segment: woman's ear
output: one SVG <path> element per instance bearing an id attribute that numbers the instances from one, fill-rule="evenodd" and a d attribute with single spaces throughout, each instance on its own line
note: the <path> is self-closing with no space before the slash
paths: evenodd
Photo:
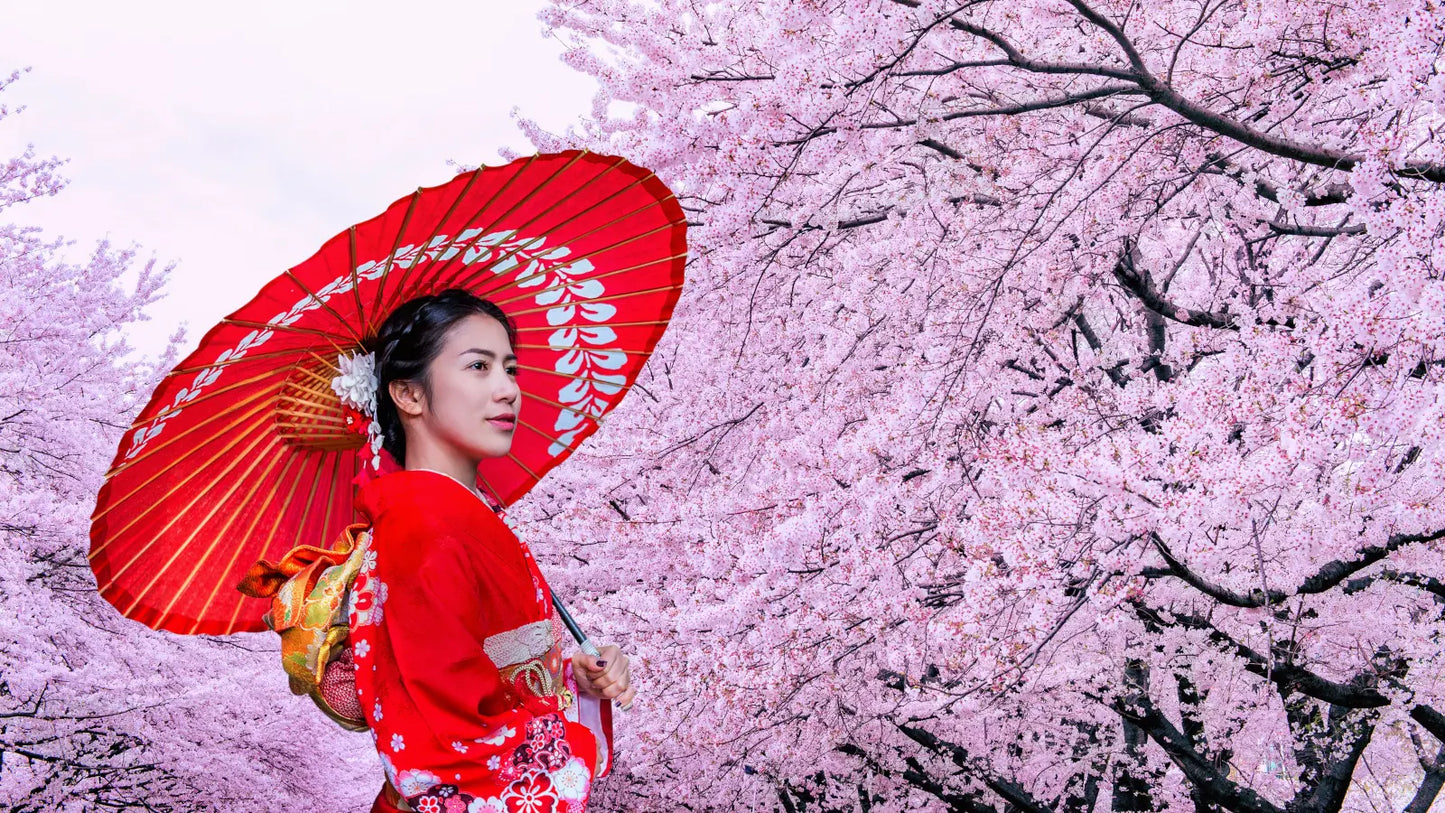
<path id="1" fill-rule="evenodd" d="M 419 417 L 423 413 L 425 404 L 422 389 L 417 382 L 406 380 L 394 380 L 388 383 L 388 390 L 399 414 L 411 417 Z"/>

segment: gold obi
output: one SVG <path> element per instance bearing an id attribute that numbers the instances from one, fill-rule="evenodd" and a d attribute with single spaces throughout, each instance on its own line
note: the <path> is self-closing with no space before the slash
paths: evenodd
<path id="1" fill-rule="evenodd" d="M 566 686 L 561 646 L 557 629 L 560 625 L 549 619 L 532 623 L 488 637 L 483 643 L 485 652 L 497 667 L 503 680 L 510 685 L 540 698 L 558 697 L 558 709 L 568 709 L 575 701 L 575 694 Z"/>

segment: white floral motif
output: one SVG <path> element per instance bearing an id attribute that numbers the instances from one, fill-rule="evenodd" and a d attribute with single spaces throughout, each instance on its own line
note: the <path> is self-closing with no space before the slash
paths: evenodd
<path id="1" fill-rule="evenodd" d="M 404 737 L 399 733 L 393 733 L 391 740 L 391 747 L 394 752 L 399 752 L 405 749 Z"/>
<path id="2" fill-rule="evenodd" d="M 395 784 L 396 780 L 396 770 L 389 756 L 383 753 L 379 753 L 379 760 L 382 766 L 385 775 L 388 781 Z"/>
<path id="3" fill-rule="evenodd" d="M 498 769 L 500 765 L 500 756 L 494 755 L 488 759 L 487 764 L 488 769 L 494 771 Z"/>
<path id="4" fill-rule="evenodd" d="M 379 699 L 374 700 L 373 717 L 376 720 L 381 720 L 383 717 L 382 708 Z"/>
<path id="5" fill-rule="evenodd" d="M 365 639 L 360 639 L 355 644 L 353 648 L 355 658 L 363 658 L 368 655 L 370 647 L 369 641 Z"/>
<path id="6" fill-rule="evenodd" d="M 484 799 L 474 799 L 469 805 L 467 809 L 467 813 L 507 813 L 506 805 L 500 797 L 491 797 Z"/>
<path id="7" fill-rule="evenodd" d="M 409 769 L 401 772 L 398 778 L 397 788 L 403 796 L 411 796 L 421 793 L 442 782 L 441 778 L 437 775 L 428 771 L 416 769 Z"/>
<path id="8" fill-rule="evenodd" d="M 585 799 L 590 781 L 590 775 L 585 763 L 581 759 L 574 757 L 563 768 L 551 773 L 551 779 L 561 798 L 572 801 L 581 801 Z"/>
<path id="9" fill-rule="evenodd" d="M 469 748 L 460 741 L 455 741 L 451 743 L 451 744 L 454 749 L 460 753 L 466 753 Z"/>
<path id="10" fill-rule="evenodd" d="M 474 740 L 476 742 L 491 745 L 501 745 L 509 738 L 516 734 L 516 730 L 509 726 L 505 726 L 494 735 Z"/>

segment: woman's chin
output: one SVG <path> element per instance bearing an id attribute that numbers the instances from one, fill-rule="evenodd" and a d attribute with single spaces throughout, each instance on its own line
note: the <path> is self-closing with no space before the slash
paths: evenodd
<path id="1" fill-rule="evenodd" d="M 488 438 L 483 442 L 478 444 L 476 451 L 484 458 L 489 458 L 502 457 L 506 455 L 510 452 L 512 445 L 512 440 L 510 435 L 504 438 Z"/>

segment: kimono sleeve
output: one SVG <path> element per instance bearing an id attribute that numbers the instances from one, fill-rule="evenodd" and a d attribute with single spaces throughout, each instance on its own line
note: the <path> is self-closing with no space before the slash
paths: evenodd
<path id="1" fill-rule="evenodd" d="M 488 631 L 484 592 L 496 589 L 479 576 L 459 537 L 443 533 L 403 534 L 377 558 L 377 577 L 389 586 L 382 626 L 395 660 L 393 667 L 416 712 L 418 723 L 431 731 L 431 740 L 444 746 L 460 743 L 469 757 L 485 756 L 508 747 L 506 731 L 521 731 L 532 714 L 505 682 L 482 646 Z M 378 527 L 379 536 L 390 529 Z"/>

